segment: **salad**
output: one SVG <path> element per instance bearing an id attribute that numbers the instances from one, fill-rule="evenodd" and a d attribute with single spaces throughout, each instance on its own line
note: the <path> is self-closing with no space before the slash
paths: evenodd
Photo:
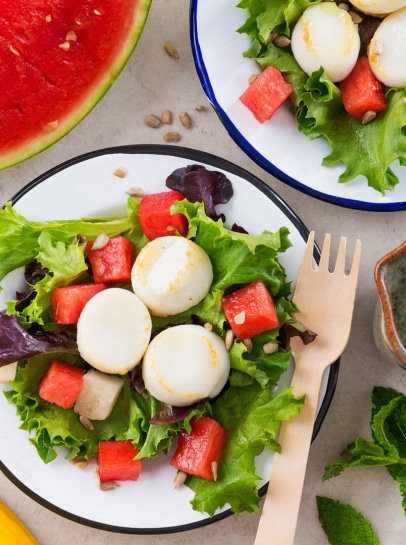
<path id="1" fill-rule="evenodd" d="M 299 130 L 312 140 L 323 136 L 329 143 L 332 152 L 323 160 L 324 167 L 343 162 L 346 168 L 339 178 L 339 183 L 348 182 L 361 175 L 366 177 L 369 185 L 384 195 L 400 182 L 390 166 L 397 159 L 402 166 L 406 161 L 406 135 L 404 129 L 406 125 L 406 76 L 402 60 L 406 45 L 403 29 L 406 23 L 406 2 L 402 0 L 336 2 L 328 0 L 274 0 L 270 2 L 251 0 L 242 0 L 237 6 L 248 11 L 248 19 L 238 31 L 252 36 L 252 44 L 243 56 L 254 58 L 263 70 L 240 98 L 260 122 L 268 120 L 276 109 L 289 97 Z"/>
<path id="2" fill-rule="evenodd" d="M 193 165 L 174 171 L 167 181 L 168 191 L 143 197 L 141 201 L 129 196 L 126 217 L 113 219 L 88 219 L 64 221 L 32 222 L 22 216 L 8 203 L 0 212 L 0 278 L 23 266 L 27 285 L 0 315 L 0 366 L 18 361 L 17 372 L 5 397 L 15 406 L 24 430 L 31 432 L 30 440 L 45 463 L 55 460 L 58 447 L 67 447 L 69 460 L 98 458 L 99 471 L 108 483 L 123 479 L 137 480 L 143 460 L 167 452 L 176 441 L 178 460 L 168 459 L 174 467 L 174 479 L 182 457 L 179 444 L 189 439 L 198 423 L 214 439 L 211 444 L 223 446 L 216 471 L 205 477 L 187 474 L 185 484 L 194 491 L 193 508 L 211 515 L 228 502 L 235 513 L 258 510 L 259 497 L 256 485 L 255 458 L 263 449 L 278 450 L 277 434 L 280 423 L 299 412 L 304 399 L 295 399 L 289 387 L 278 395 L 273 394 L 274 387 L 289 363 L 289 335 L 300 333 L 292 315 L 297 310 L 289 298 L 291 287 L 278 260 L 278 252 L 284 252 L 290 245 L 286 228 L 256 236 L 246 234 L 240 225 L 228 230 L 216 212 L 216 205 L 232 198 L 232 187 L 224 175 Z M 95 351 L 105 339 L 93 330 L 99 316 L 110 318 L 117 309 L 110 305 L 107 312 L 97 312 L 107 295 L 119 304 L 115 294 L 140 301 L 136 305 L 152 305 L 137 298 L 132 261 L 129 277 L 126 265 L 129 246 L 138 259 L 154 241 L 162 239 L 160 229 L 171 233 L 171 249 L 177 240 L 195 245 L 208 257 L 213 274 L 208 285 L 190 308 L 149 312 L 150 328 L 145 314 L 140 329 L 154 337 L 149 347 L 163 335 L 189 326 L 215 336 L 228 361 L 227 376 L 220 377 L 210 392 L 204 391 L 189 404 L 162 398 L 162 392 L 154 391 L 139 361 L 122 363 L 125 355 L 117 359 L 115 349 L 105 356 L 102 367 Z M 229 341 L 230 323 L 243 327 L 242 310 L 233 313 L 232 295 L 258 284 L 266 291 L 276 313 L 270 326 L 261 333 L 240 331 Z M 109 326 L 118 323 L 117 334 L 121 335 L 132 315 L 119 312 Z M 103 260 L 116 243 L 122 249 L 112 268 Z M 124 463 L 112 470 L 111 461 L 127 457 L 131 446 L 131 469 Z M 161 282 L 179 262 L 167 259 L 165 268 L 161 268 Z M 83 398 L 84 382 L 91 394 L 103 392 L 94 404 Z M 124 453 L 108 453 L 110 445 L 123 447 Z M 178 197 L 177 192 L 182 195 L 168 206 L 168 195 Z M 101 412 L 95 415 L 88 412 L 96 406 Z M 223 306 L 224 299 L 230 303 L 228 310 Z M 109 383 L 102 391 L 100 382 Z M 72 388 L 64 388 L 69 380 Z M 78 316 L 78 307 L 85 301 Z"/>

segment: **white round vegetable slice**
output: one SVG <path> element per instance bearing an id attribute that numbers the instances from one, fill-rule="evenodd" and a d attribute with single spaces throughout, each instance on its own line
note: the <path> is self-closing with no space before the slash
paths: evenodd
<path id="1" fill-rule="evenodd" d="M 181 325 L 166 329 L 154 338 L 150 344 L 144 356 L 143 363 L 143 376 L 146 388 L 156 399 L 173 406 L 186 406 L 206 398 L 215 396 L 220 393 L 227 381 L 230 370 L 230 363 L 229 354 L 222 339 L 217 335 L 198 325 Z"/>
<path id="2" fill-rule="evenodd" d="M 154 315 L 163 316 L 173 315 L 187 310 L 202 300 L 208 294 L 213 278 L 213 269 L 207 253 L 199 246 L 193 242 L 183 237 L 168 236 L 155 239 L 146 245 L 137 257 L 132 270 L 132 285 L 135 292 Z"/>
<path id="3" fill-rule="evenodd" d="M 148 345 L 151 334 L 151 317 L 144 303 L 134 294 L 127 290 L 119 288 L 110 288 L 95 295 L 85 306 L 80 316 L 78 323 L 77 341 L 80 355 L 91 365 L 95 368 L 106 373 L 124 374 L 135 367 L 140 361 Z"/>
<path id="4" fill-rule="evenodd" d="M 360 48 L 360 39 L 357 27 L 353 22 L 348 12 L 340 8 L 333 2 L 323 2 L 307 8 L 293 29 L 291 44 L 294 57 L 303 70 L 309 75 L 321 67 L 325 69 L 327 75 L 334 83 L 343 80 L 352 70 L 357 60 Z"/>
<path id="5" fill-rule="evenodd" d="M 369 62 L 372 70 L 377 79 L 389 87 L 406 87 L 406 7 L 393 13 L 384 19 L 376 31 L 371 41 L 368 51 Z"/>
<path id="6" fill-rule="evenodd" d="M 373 15 L 385 15 L 393 12 L 406 6 L 406 0 L 351 0 L 351 4 L 363 13 Z"/>

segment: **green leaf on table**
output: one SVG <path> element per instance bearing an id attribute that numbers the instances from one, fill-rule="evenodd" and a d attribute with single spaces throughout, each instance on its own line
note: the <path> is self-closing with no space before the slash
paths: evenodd
<path id="1" fill-rule="evenodd" d="M 370 522 L 366 519 L 362 513 L 356 511 L 352 506 L 335 501 L 329 498 L 317 496 L 317 503 L 319 514 L 319 520 L 324 530 L 331 545 L 380 545 L 380 542 L 373 529 Z"/>
<path id="2" fill-rule="evenodd" d="M 339 475 L 345 468 L 352 467 L 385 466 L 392 477 L 399 485 L 402 498 L 402 505 L 406 515 L 406 396 L 390 388 L 375 387 L 372 398 L 374 405 L 372 410 L 371 429 L 373 441 L 368 441 L 362 438 L 358 438 L 345 449 L 342 454 L 349 458 L 342 461 L 335 462 L 326 467 L 322 480 L 326 480 Z"/>

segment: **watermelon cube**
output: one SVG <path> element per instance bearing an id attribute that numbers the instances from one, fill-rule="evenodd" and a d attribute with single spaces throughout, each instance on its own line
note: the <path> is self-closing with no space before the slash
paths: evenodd
<path id="1" fill-rule="evenodd" d="M 347 113 L 361 121 L 366 112 L 371 111 L 377 113 L 387 108 L 386 100 L 383 86 L 377 79 L 372 71 L 367 57 L 360 57 L 351 73 L 340 83 L 340 87 L 343 103 Z"/>
<path id="2" fill-rule="evenodd" d="M 107 288 L 106 285 L 102 283 L 98 284 L 81 284 L 57 288 L 52 291 L 51 296 L 52 320 L 58 324 L 77 324 L 82 311 L 87 302 L 97 293 Z"/>
<path id="3" fill-rule="evenodd" d="M 203 478 L 207 480 L 213 481 L 217 480 L 217 472 L 227 441 L 227 432 L 217 421 L 209 417 L 202 417 L 197 420 L 192 420 L 191 425 L 192 429 L 189 435 L 184 429 L 179 434 L 178 439 L 177 448 L 170 462 L 170 464 L 185 473 Z"/>
<path id="4" fill-rule="evenodd" d="M 257 121 L 263 123 L 271 118 L 274 113 L 289 96 L 293 90 L 292 86 L 285 81 L 280 71 L 270 66 L 269 66 L 254 80 L 240 97 L 240 101 L 252 112 Z"/>
<path id="5" fill-rule="evenodd" d="M 53 358 L 48 369 L 39 386 L 39 396 L 46 401 L 56 404 L 65 409 L 72 408 L 82 389 L 84 370 Z"/>
<path id="6" fill-rule="evenodd" d="M 182 236 L 186 236 L 188 228 L 187 218 L 181 213 L 171 214 L 171 207 L 177 201 L 183 200 L 184 196 L 178 191 L 167 191 L 159 193 L 146 195 L 142 198 L 139 210 L 139 219 L 143 231 L 149 240 L 153 240 L 159 237 L 176 235 L 178 233 Z"/>
<path id="7" fill-rule="evenodd" d="M 263 282 L 257 281 L 222 298 L 222 307 L 233 332 L 238 339 L 243 340 L 278 327 L 280 323 L 277 314 L 275 306 L 271 296 Z"/>
<path id="8" fill-rule="evenodd" d="M 138 479 L 141 469 L 141 460 L 134 460 L 140 449 L 135 448 L 132 442 L 128 440 L 121 440 L 119 441 L 113 441 L 99 442 L 98 449 L 98 469 L 100 482 L 119 481 L 131 480 L 135 481 Z"/>
<path id="9" fill-rule="evenodd" d="M 131 271 L 133 263 L 133 246 L 129 240 L 122 236 L 118 236 L 109 239 L 109 242 L 102 248 L 93 250 L 94 241 L 87 243 L 87 254 L 91 267 L 95 283 L 106 283 L 127 282 L 131 280 Z"/>

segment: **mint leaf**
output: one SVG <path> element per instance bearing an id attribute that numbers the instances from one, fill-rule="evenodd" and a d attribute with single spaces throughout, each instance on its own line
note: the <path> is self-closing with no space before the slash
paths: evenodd
<path id="1" fill-rule="evenodd" d="M 356 511 L 352 506 L 335 501 L 329 498 L 317 496 L 317 504 L 319 512 L 319 520 L 324 530 L 331 545 L 380 545 L 380 542 L 373 529 L 369 521 L 361 513 Z"/>

